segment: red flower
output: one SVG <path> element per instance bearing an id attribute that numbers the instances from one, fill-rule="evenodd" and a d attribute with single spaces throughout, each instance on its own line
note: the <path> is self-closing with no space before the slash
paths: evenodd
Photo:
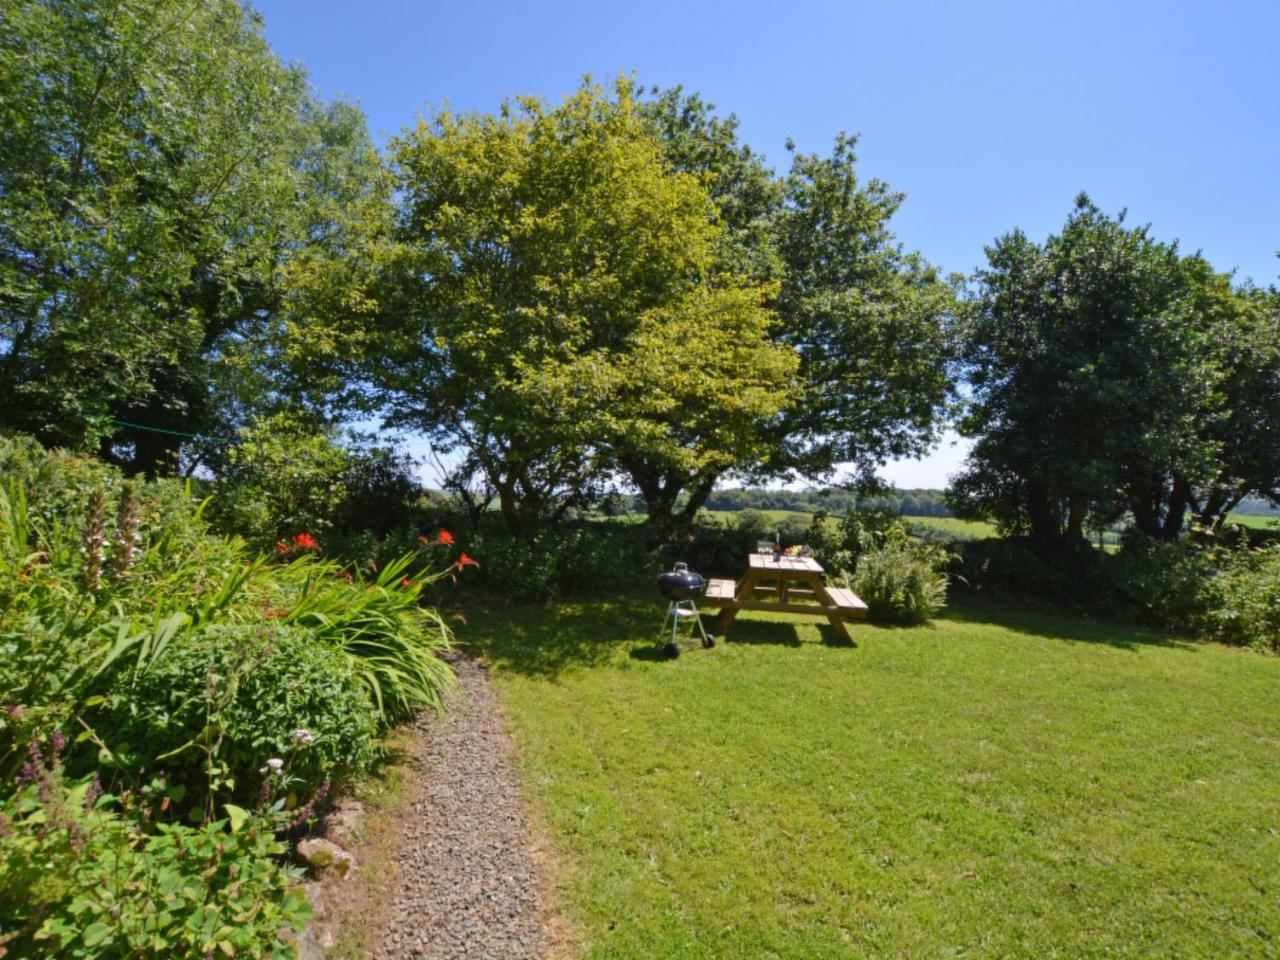
<path id="1" fill-rule="evenodd" d="M 399 586 L 402 588 L 409 588 L 412 584 L 412 580 L 408 577 L 404 577 L 400 582 Z"/>
<path id="2" fill-rule="evenodd" d="M 471 565 L 478 566 L 477 562 L 464 552 L 459 557 L 456 565 L 461 568 Z"/>
<path id="3" fill-rule="evenodd" d="M 453 536 L 446 530 L 443 529 L 439 531 L 438 538 L 438 542 L 448 545 L 452 545 L 454 542 Z"/>
<path id="4" fill-rule="evenodd" d="M 284 541 L 278 541 L 274 548 L 280 553 L 285 553 L 290 550 L 290 546 Z"/>
<path id="5" fill-rule="evenodd" d="M 293 545 L 299 548 L 309 550 L 319 550 L 319 544 L 313 537 L 306 533 L 300 533 L 293 537 Z"/>

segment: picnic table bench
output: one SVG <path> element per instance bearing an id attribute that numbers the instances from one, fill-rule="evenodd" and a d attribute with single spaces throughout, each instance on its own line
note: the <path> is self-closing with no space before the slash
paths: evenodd
<path id="1" fill-rule="evenodd" d="M 714 633 L 725 636 L 740 610 L 754 610 L 778 612 L 794 615 L 826 617 L 836 634 L 844 640 L 851 640 L 844 621 L 867 618 L 867 605 L 849 589 L 826 586 L 823 567 L 810 557 L 775 557 L 768 554 L 754 553 L 749 556 L 747 572 L 741 580 L 710 579 L 703 598 L 706 605 L 722 609 Z"/>

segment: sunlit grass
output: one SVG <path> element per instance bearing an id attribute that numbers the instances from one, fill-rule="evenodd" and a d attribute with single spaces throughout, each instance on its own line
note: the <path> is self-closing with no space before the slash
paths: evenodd
<path id="1" fill-rule="evenodd" d="M 597 958 L 1273 956 L 1280 938 L 1280 714 L 1280 659 L 1065 616 L 981 606 L 952 607 L 935 625 L 910 630 L 854 626 L 855 646 L 839 645 L 824 623 L 744 613 L 730 643 L 664 661 L 655 643 L 662 607 L 646 593 L 614 602 L 476 612 L 459 635 L 491 661 L 518 743 L 520 768 L 558 853 L 560 901 L 580 932 L 584 955 Z"/>

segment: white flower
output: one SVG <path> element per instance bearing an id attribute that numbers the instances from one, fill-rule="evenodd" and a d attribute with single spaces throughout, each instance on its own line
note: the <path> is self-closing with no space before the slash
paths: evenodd
<path id="1" fill-rule="evenodd" d="M 304 729 L 299 728 L 292 731 L 291 737 L 296 745 L 309 745 L 315 742 L 315 735 Z"/>
<path id="2" fill-rule="evenodd" d="M 271 775 L 275 775 L 280 774 L 284 766 L 284 761 L 279 758 L 271 758 L 266 761 L 266 766 L 260 769 L 260 773 L 266 773 L 270 772 Z"/>

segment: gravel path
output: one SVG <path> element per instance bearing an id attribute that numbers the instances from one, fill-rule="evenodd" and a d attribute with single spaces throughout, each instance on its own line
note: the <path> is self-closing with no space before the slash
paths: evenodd
<path id="1" fill-rule="evenodd" d="M 418 720 L 419 755 L 414 764 L 417 787 L 396 864 L 401 880 L 374 956 L 380 960 L 419 958 L 438 960 L 520 959 L 541 957 L 546 949 L 542 895 L 543 876 L 530 843 L 511 760 L 511 744 L 487 669 L 472 660 L 460 658 L 454 663 L 462 695 L 443 719 L 425 715 Z"/>

